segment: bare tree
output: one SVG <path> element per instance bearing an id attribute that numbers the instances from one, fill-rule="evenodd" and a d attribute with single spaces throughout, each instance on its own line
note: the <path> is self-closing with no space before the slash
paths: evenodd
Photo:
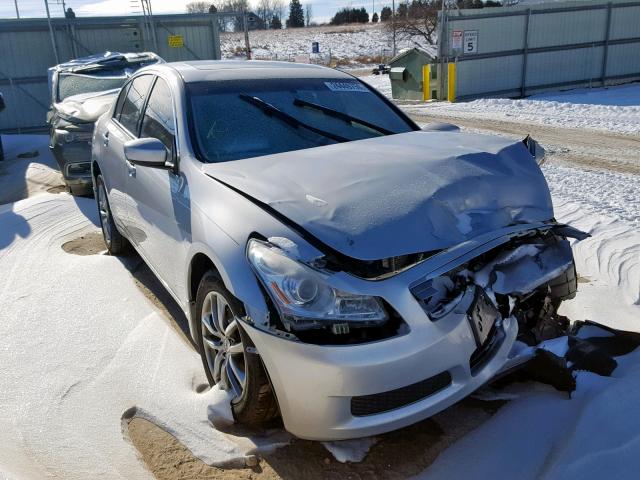
<path id="1" fill-rule="evenodd" d="M 311 25 L 313 13 L 312 12 L 312 7 L 311 3 L 307 3 L 305 6 L 305 24 L 308 28 Z"/>
<path id="2" fill-rule="evenodd" d="M 273 15 L 277 17 L 281 20 L 285 17 L 287 11 L 288 3 L 284 0 L 272 0 Z"/>
<path id="3" fill-rule="evenodd" d="M 211 5 L 213 4 L 213 2 L 207 1 L 192 1 L 186 5 L 187 13 L 208 13 Z"/>
<path id="4" fill-rule="evenodd" d="M 272 20 L 275 14 L 274 9 L 274 4 L 273 0 L 258 0 L 256 7 L 256 13 L 260 18 L 265 26 L 266 29 L 268 26 Z"/>
<path id="5" fill-rule="evenodd" d="M 235 15 L 230 15 L 225 17 L 225 28 L 230 21 L 233 30 L 242 31 L 244 27 L 244 16 L 242 12 L 250 10 L 248 0 L 224 0 L 219 9 L 217 10 L 221 13 L 230 12 L 238 13 Z"/>
<path id="6" fill-rule="evenodd" d="M 395 26 L 397 38 L 405 38 L 420 37 L 424 38 L 427 43 L 431 45 L 435 44 L 437 31 L 437 20 L 438 12 L 441 7 L 441 2 L 437 0 L 413 0 L 411 4 L 401 4 L 396 13 Z M 387 28 L 393 28 L 388 25 Z"/>

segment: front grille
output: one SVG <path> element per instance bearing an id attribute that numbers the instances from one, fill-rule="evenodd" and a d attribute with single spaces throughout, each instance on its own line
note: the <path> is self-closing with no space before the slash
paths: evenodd
<path id="1" fill-rule="evenodd" d="M 451 384 L 452 380 L 450 373 L 446 371 L 417 383 L 386 392 L 375 394 L 362 396 L 352 397 L 351 402 L 351 413 L 355 416 L 363 416 L 381 413 L 405 406 L 423 399 L 447 387 Z"/>

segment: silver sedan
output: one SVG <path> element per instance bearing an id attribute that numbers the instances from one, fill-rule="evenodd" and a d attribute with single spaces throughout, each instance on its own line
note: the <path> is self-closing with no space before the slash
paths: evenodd
<path id="1" fill-rule="evenodd" d="M 574 259 L 566 237 L 581 234 L 555 221 L 548 187 L 537 163 L 541 151 L 533 140 L 518 141 L 461 132 L 451 125 L 422 129 L 375 90 L 348 74 L 320 67 L 283 63 L 234 61 L 161 64 L 141 69 L 123 87 L 115 103 L 97 122 L 93 137 L 92 172 L 105 242 L 112 255 L 133 246 L 183 309 L 209 381 L 233 392 L 232 409 L 237 422 L 262 426 L 280 415 L 288 431 L 307 439 L 345 439 L 389 431 L 429 417 L 471 393 L 513 362 L 510 356 L 515 339 L 531 344 L 566 332 L 555 313 L 561 301 L 576 294 Z"/>

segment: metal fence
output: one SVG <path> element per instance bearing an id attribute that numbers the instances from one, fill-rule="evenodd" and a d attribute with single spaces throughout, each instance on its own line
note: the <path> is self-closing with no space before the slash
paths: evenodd
<path id="1" fill-rule="evenodd" d="M 4 95 L 8 109 L 0 114 L 0 131 L 24 131 L 44 129 L 50 102 L 47 75 L 47 68 L 71 59 L 105 51 L 138 52 L 152 50 L 168 61 L 211 59 L 220 59 L 220 46 L 217 15 L 209 14 L 159 15 L 148 21 L 142 16 L 63 19 L 51 19 L 52 36 L 47 19 L 0 20 L 0 90 Z"/>
<path id="2" fill-rule="evenodd" d="M 443 62 L 457 62 L 456 98 L 464 100 L 484 96 L 524 96 L 550 89 L 604 85 L 640 79 L 640 1 L 628 0 L 551 3 L 518 7 L 486 8 L 482 10 L 461 10 L 447 12 L 442 23 L 444 31 L 439 56 Z"/>

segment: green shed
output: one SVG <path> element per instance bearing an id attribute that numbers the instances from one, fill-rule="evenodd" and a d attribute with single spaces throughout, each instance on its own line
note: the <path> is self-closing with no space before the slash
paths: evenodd
<path id="1" fill-rule="evenodd" d="M 401 52 L 389 62 L 390 70 L 389 76 L 391 83 L 393 99 L 412 100 L 423 100 L 423 65 L 427 64 L 431 64 L 435 62 L 435 55 L 425 49 L 414 47 Z M 432 75 L 436 72 L 432 71 Z"/>

